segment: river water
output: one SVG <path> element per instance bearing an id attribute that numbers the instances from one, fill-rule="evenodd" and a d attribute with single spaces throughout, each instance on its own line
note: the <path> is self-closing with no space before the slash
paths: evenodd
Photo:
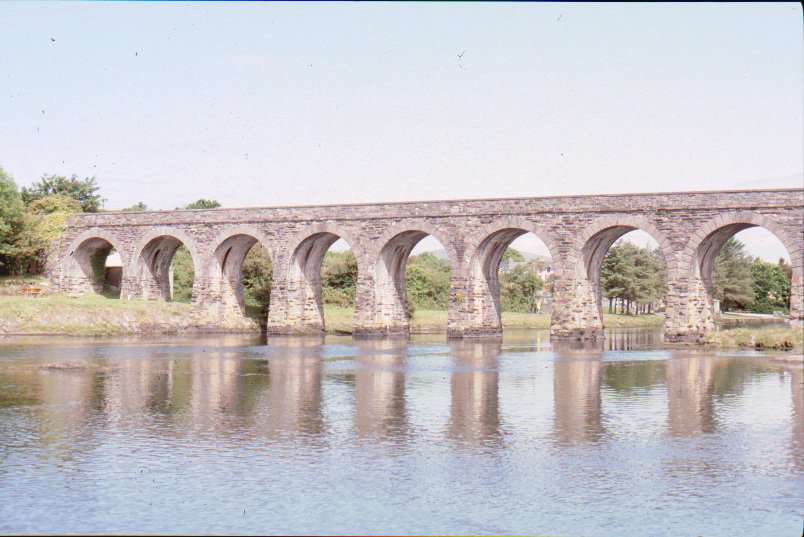
<path id="1" fill-rule="evenodd" d="M 188 532 L 193 533 L 264 533 L 638 535 L 665 536 L 801 535 L 804 506 L 804 381 L 801 365 L 773 361 L 767 353 L 659 349 L 660 333 L 641 330 L 612 331 L 603 346 L 551 345 L 547 332 L 510 333 L 502 340 L 446 342 L 442 335 L 362 342 L 346 337 L 268 339 L 239 336 L 118 339 L 0 338 L 0 533 Z"/>

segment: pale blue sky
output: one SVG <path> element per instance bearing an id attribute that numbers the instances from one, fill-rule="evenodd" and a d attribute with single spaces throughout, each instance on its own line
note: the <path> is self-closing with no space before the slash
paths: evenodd
<path id="1" fill-rule="evenodd" d="M 0 3 L 0 164 L 24 186 L 46 173 L 97 175 L 110 209 L 143 201 L 153 208 L 172 208 L 200 197 L 215 198 L 227 206 L 339 203 L 405 200 L 802 186 L 804 161 L 802 12 L 799 4 L 664 4 L 242 3 Z M 766 240 L 752 240 L 752 248 L 765 248 Z M 756 252 L 774 259 L 778 252 Z"/>

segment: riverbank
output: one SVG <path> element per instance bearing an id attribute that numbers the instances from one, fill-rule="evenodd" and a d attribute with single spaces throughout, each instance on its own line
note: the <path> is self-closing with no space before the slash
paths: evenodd
<path id="1" fill-rule="evenodd" d="M 94 336 L 205 331 L 193 324 L 190 314 L 191 306 L 185 303 L 149 301 L 123 301 L 96 295 L 73 298 L 57 295 L 47 295 L 39 297 L 0 296 L 0 334 L 48 334 Z M 445 333 L 447 328 L 447 311 L 416 310 L 411 323 L 411 333 Z M 550 316 L 546 314 L 506 313 L 502 314 L 505 329 L 550 329 Z M 352 333 L 354 309 L 325 305 L 325 322 L 329 333 Z M 632 316 L 614 315 L 604 315 L 604 322 L 607 327 L 635 327 L 658 328 L 662 327 L 663 317 L 655 315 Z M 258 325 L 246 323 L 231 327 L 232 331 L 256 330 Z"/>
<path id="2" fill-rule="evenodd" d="M 417 334 L 438 333 L 445 333 L 447 329 L 447 310 L 416 310 L 410 322 L 411 333 Z M 643 315 L 637 316 L 604 314 L 604 326 L 611 328 L 662 328 L 664 319 L 661 315 Z M 535 314 L 503 312 L 502 321 L 504 329 L 550 329 L 550 314 Z M 354 312 L 353 308 L 347 308 L 325 305 L 325 323 L 329 332 L 344 333 L 351 333 Z"/>
<path id="3" fill-rule="evenodd" d="M 46 334 L 98 336 L 129 334 L 166 333 L 192 330 L 189 304 L 141 301 L 124 301 L 106 298 L 98 295 L 75 298 L 60 296 L 46 296 L 35 298 L 0 296 L 0 334 Z"/>
<path id="4" fill-rule="evenodd" d="M 721 348 L 751 348 L 761 350 L 788 350 L 804 348 L 804 327 L 798 326 L 791 327 L 771 327 L 749 328 L 738 328 L 722 330 L 705 338 L 704 344 Z"/>

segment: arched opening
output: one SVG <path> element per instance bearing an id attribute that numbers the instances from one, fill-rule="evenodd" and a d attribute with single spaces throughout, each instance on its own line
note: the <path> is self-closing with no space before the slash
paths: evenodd
<path id="1" fill-rule="evenodd" d="M 192 254 L 180 239 L 169 235 L 163 235 L 151 239 L 141 251 L 137 263 L 137 274 L 141 289 L 141 297 L 146 300 L 157 300 L 181 302 L 190 302 L 193 294 L 195 268 Z"/>
<path id="2" fill-rule="evenodd" d="M 552 257 L 545 243 L 533 233 L 527 232 L 514 239 L 503 252 L 498 270 L 498 277 L 500 284 L 500 309 L 504 313 L 532 315 L 540 314 L 549 316 L 552 304 L 552 297 L 555 274 Z"/>
<path id="3" fill-rule="evenodd" d="M 416 327 L 416 331 L 432 331 L 443 330 L 447 324 L 451 276 L 451 263 L 447 249 L 437 238 L 421 230 L 405 230 L 391 237 L 383 246 L 375 268 L 375 302 L 379 321 L 391 333 L 409 333 L 412 322 Z"/>
<path id="4" fill-rule="evenodd" d="M 298 312 L 291 311 L 291 316 L 301 320 L 303 331 L 322 332 L 326 330 L 325 315 L 329 320 L 330 330 L 337 332 L 351 332 L 353 325 L 354 307 L 357 279 L 357 263 L 356 258 L 348 242 L 333 232 L 318 232 L 307 237 L 301 242 L 292 255 L 288 276 L 289 302 L 288 307 Z"/>
<path id="5" fill-rule="evenodd" d="M 247 234 L 235 234 L 225 239 L 215 250 L 210 275 L 211 284 L 215 293 L 219 295 L 220 303 L 224 310 L 224 315 L 247 316 L 263 323 L 268 316 L 272 278 L 272 261 L 269 251 L 254 237 Z"/>
<path id="6" fill-rule="evenodd" d="M 775 316 L 781 320 L 790 314 L 793 289 L 794 266 L 790 254 L 782 241 L 767 228 L 745 223 L 735 223 L 721 227 L 707 236 L 697 248 L 696 267 L 703 282 L 708 302 L 715 320 L 737 317 L 740 314 L 750 314 L 754 320 L 763 320 L 761 316 Z"/>
<path id="7" fill-rule="evenodd" d="M 658 241 L 652 234 L 631 225 L 620 225 L 605 228 L 593 234 L 587 241 L 582 250 L 583 270 L 590 287 L 601 325 L 617 324 L 623 326 L 643 324 L 661 326 L 662 319 L 653 315 L 665 309 L 667 289 L 667 264 Z M 653 317 L 635 320 L 630 318 L 639 315 L 650 315 Z M 628 318 L 615 318 L 615 314 Z"/>
<path id="8" fill-rule="evenodd" d="M 123 264 L 120 256 L 110 241 L 101 237 L 92 237 L 81 242 L 71 254 L 71 261 L 68 268 L 69 288 L 71 292 L 82 294 L 95 293 L 110 298 L 119 298 L 122 279 Z"/>
<path id="9" fill-rule="evenodd" d="M 121 295 L 121 291 L 123 274 L 123 268 L 122 259 L 119 253 L 113 247 L 104 260 L 104 272 L 103 293 L 105 297 L 119 299 Z"/>
<path id="10" fill-rule="evenodd" d="M 621 235 L 608 249 L 603 257 L 598 276 L 602 302 L 606 313 L 634 316 L 658 313 L 666 307 L 665 298 L 667 291 L 667 267 L 657 241 L 649 234 L 641 230 L 632 230 Z M 607 318 L 604 314 L 603 325 L 607 326 Z"/>
<path id="11" fill-rule="evenodd" d="M 506 327 L 529 328 L 543 327 L 549 329 L 549 316 L 552 305 L 553 286 L 556 268 L 549 248 L 541 238 L 526 228 L 511 227 L 496 230 L 485 237 L 476 248 L 471 261 L 472 278 L 471 283 L 478 301 L 475 305 L 483 314 L 483 325 L 496 332 Z"/>

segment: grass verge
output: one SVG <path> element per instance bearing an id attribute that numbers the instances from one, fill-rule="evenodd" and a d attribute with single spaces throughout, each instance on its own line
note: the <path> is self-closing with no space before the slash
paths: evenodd
<path id="1" fill-rule="evenodd" d="M 73 299 L 63 296 L 50 296 L 31 298 L 0 296 L 0 333 L 91 335 L 110 335 L 132 333 L 165 332 L 183 330 L 190 327 L 189 314 L 190 308 L 189 304 L 140 301 L 125 301 L 109 299 L 99 295 L 90 295 Z"/>
<path id="2" fill-rule="evenodd" d="M 421 310 L 417 309 L 410 323 L 411 333 L 434 333 L 447 332 L 447 311 Z M 503 327 L 507 329 L 550 329 L 550 314 L 533 314 L 504 312 L 502 316 Z M 604 326 L 611 328 L 633 327 L 660 328 L 663 324 L 663 317 L 655 315 L 649 315 L 633 316 L 604 314 Z M 325 321 L 328 332 L 352 332 L 354 308 L 347 308 L 325 305 Z"/>
<path id="3" fill-rule="evenodd" d="M 738 328 L 720 331 L 707 337 L 704 343 L 718 347 L 738 347 L 759 349 L 782 350 L 800 349 L 804 347 L 804 327 L 767 327 L 765 328 Z"/>
<path id="4" fill-rule="evenodd" d="M 48 295 L 38 298 L 11 296 L 0 296 L 0 333 L 91 335 L 111 335 L 133 333 L 159 333 L 193 330 L 189 304 L 175 302 L 118 300 L 100 295 L 91 295 L 75 298 L 57 295 Z M 447 329 L 447 311 L 417 310 L 411 322 L 411 333 L 444 333 Z M 502 321 L 505 329 L 550 329 L 550 319 L 549 314 L 529 314 L 504 312 Z M 325 321 L 329 333 L 352 333 L 354 309 L 325 305 Z M 651 315 L 636 316 L 604 315 L 604 324 L 608 327 L 662 327 L 662 317 Z M 257 311 L 249 311 L 253 316 Z"/>

